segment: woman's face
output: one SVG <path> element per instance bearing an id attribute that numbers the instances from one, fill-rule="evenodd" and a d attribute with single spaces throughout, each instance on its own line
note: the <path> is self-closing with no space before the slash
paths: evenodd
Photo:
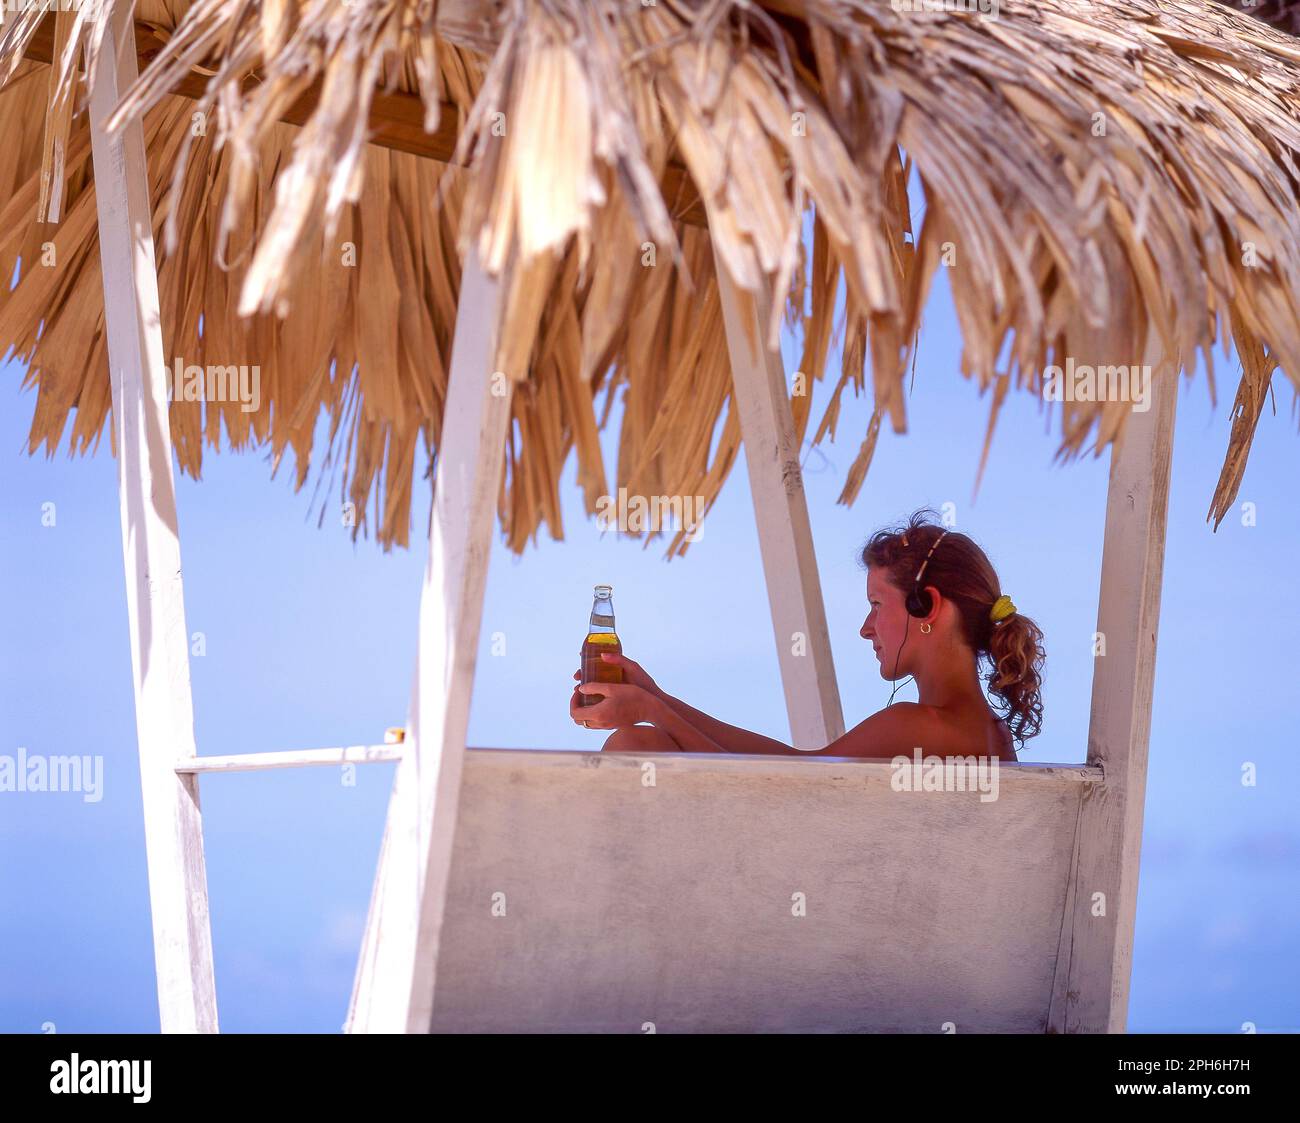
<path id="1" fill-rule="evenodd" d="M 881 677 L 891 681 L 911 673 L 900 657 L 900 646 L 904 647 L 903 659 L 909 654 L 903 642 L 909 629 L 904 594 L 890 581 L 887 571 L 870 566 L 867 579 L 867 593 L 869 612 L 860 632 L 863 638 L 871 642 L 880 667 Z"/>

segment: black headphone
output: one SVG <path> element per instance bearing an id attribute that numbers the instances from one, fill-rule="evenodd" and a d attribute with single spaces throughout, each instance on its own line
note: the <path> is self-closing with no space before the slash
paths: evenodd
<path id="1" fill-rule="evenodd" d="M 918 570 L 914 582 L 913 588 L 907 595 L 905 599 L 905 607 L 910 616 L 923 617 L 929 614 L 932 609 L 933 604 L 931 595 L 920 587 L 920 581 L 936 548 L 949 531 L 944 529 L 930 549 Z M 905 535 L 903 541 L 907 545 Z"/>
<path id="2" fill-rule="evenodd" d="M 929 592 L 920 588 L 920 581 L 936 548 L 949 531 L 944 529 L 930 549 L 916 574 L 912 588 L 905 597 L 905 608 L 909 616 L 908 625 L 911 617 L 924 617 L 932 610 L 933 600 Z M 905 635 L 896 655 L 894 672 L 895 678 L 895 685 L 886 706 L 892 705 L 894 696 L 902 684 L 896 681 L 898 665 L 901 658 L 901 652 L 908 638 L 910 628 L 905 628 Z M 902 540 L 904 547 L 908 545 L 906 533 L 903 533 Z"/>

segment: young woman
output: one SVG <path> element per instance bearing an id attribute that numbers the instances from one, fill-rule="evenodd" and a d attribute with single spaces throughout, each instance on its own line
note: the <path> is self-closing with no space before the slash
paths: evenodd
<path id="1" fill-rule="evenodd" d="M 918 686 L 919 700 L 888 705 L 827 746 L 805 754 L 780 741 L 720 721 L 663 692 L 641 665 L 623 655 L 603 655 L 623 668 L 624 683 L 577 685 L 569 707 L 576 723 L 614 731 L 602 746 L 605 751 L 670 751 L 816 755 L 889 759 L 919 749 L 927 756 L 986 756 L 1014 763 L 1014 748 L 1040 731 L 1042 712 L 1040 688 L 1044 655 L 1041 630 L 1004 595 L 988 557 L 969 537 L 934 524 L 918 511 L 904 526 L 875 533 L 861 553 L 866 570 L 869 610 L 859 634 L 871 644 L 883 679 L 896 682 L 910 675 Z M 579 693 L 604 695 L 597 705 L 579 708 Z M 986 680 L 992 706 L 980 678 L 981 661 L 987 665 Z"/>

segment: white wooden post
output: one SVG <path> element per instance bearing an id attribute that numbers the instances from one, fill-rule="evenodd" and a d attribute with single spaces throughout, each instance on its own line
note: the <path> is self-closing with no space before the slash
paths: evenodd
<path id="1" fill-rule="evenodd" d="M 830 644 L 785 375 L 780 354 L 766 345 L 773 296 L 766 280 L 757 294 L 739 288 L 716 249 L 714 255 L 733 376 L 735 406 L 738 410 L 793 745 L 804 750 L 820 749 L 844 734 L 844 722 Z"/>
<path id="2" fill-rule="evenodd" d="M 110 137 L 103 124 L 137 73 L 135 40 L 129 4 L 114 4 L 107 36 L 113 56 L 101 60 L 90 98 L 92 149 L 114 419 L 146 848 L 161 1026 L 163 1032 L 217 1032 L 217 1016 L 200 807 L 196 775 L 176 772 L 176 766 L 196 756 L 163 350 L 145 149 L 141 124 L 137 120 Z"/>
<path id="3" fill-rule="evenodd" d="M 436 476 L 428 557 L 421 597 L 418 654 L 405 749 L 394 784 L 348 1026 L 352 1032 L 428 1032 L 432 1015 L 436 966 L 451 859 L 482 610 L 510 413 L 512 380 L 492 372 L 500 301 L 509 281 L 488 278 L 472 255 L 463 272 Z"/>
<path id="4" fill-rule="evenodd" d="M 1084 788 L 1049 1022 L 1050 1032 L 1125 1032 L 1130 982 L 1174 426 L 1178 385 L 1177 370 L 1161 361 L 1162 350 L 1153 335 L 1145 360 L 1154 369 L 1149 410 L 1128 417 L 1121 448 L 1112 450 L 1103 550 L 1096 651 L 1091 709 L 1087 763 L 1103 767 L 1104 781 Z"/>

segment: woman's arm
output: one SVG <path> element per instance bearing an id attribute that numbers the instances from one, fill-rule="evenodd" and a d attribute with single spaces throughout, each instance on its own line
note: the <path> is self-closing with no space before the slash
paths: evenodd
<path id="1" fill-rule="evenodd" d="M 889 760 L 899 754 L 910 755 L 915 746 L 942 742 L 942 729 L 936 728 L 925 708 L 913 703 L 898 703 L 869 717 L 830 744 L 817 750 L 798 750 L 775 739 L 715 719 L 664 692 L 639 665 L 619 654 L 605 660 L 622 664 L 627 682 L 616 684 L 594 682 L 577 686 L 569 708 L 574 719 L 595 728 L 614 729 L 648 722 L 668 735 L 682 751 L 739 754 L 801 755 Z M 580 694 L 598 694 L 604 697 L 597 705 L 580 709 L 576 706 Z"/>
<path id="2" fill-rule="evenodd" d="M 625 685 L 610 688 L 610 703 L 602 703 L 602 708 L 582 711 L 586 717 L 597 720 L 598 726 L 607 729 L 646 721 L 665 732 L 685 752 L 775 755 L 812 755 L 866 759 L 891 759 L 899 754 L 910 755 L 913 746 L 930 743 L 941 731 L 934 729 L 923 708 L 914 703 L 898 703 L 869 717 L 827 746 L 814 750 L 798 750 L 778 740 L 716 719 L 665 692 L 638 663 L 621 654 L 604 653 L 603 660 L 622 666 Z M 600 683 L 578 688 L 579 692 L 603 692 L 607 688 Z"/>
<path id="3" fill-rule="evenodd" d="M 706 714 L 669 695 L 660 689 L 656 689 L 655 697 L 660 704 L 650 721 L 670 734 L 682 747 L 683 751 L 720 752 L 751 754 L 791 755 L 798 752 L 790 746 L 761 734 L 730 725 Z M 691 741 L 708 744 L 713 747 L 699 747 Z M 698 736 L 692 738 L 687 729 Z"/>
<path id="4" fill-rule="evenodd" d="M 797 750 L 777 740 L 725 723 L 687 705 L 660 690 L 655 694 L 647 720 L 669 734 L 684 751 L 782 755 L 799 755 L 889 760 L 900 753 L 910 754 L 920 723 L 919 707 L 912 703 L 899 703 L 866 719 L 824 748 L 813 750 Z"/>
<path id="5" fill-rule="evenodd" d="M 824 748 L 813 750 L 797 750 L 776 740 L 720 721 L 658 690 L 653 697 L 646 720 L 668 733 L 684 751 L 797 755 L 889 760 L 900 754 L 911 756 L 913 746 L 925 741 L 926 722 L 920 707 L 913 703 L 899 703 L 866 719 Z"/>
<path id="6" fill-rule="evenodd" d="M 772 738 L 722 722 L 690 706 L 661 689 L 640 664 L 621 653 L 602 653 L 603 662 L 619 665 L 623 672 L 623 681 L 644 691 L 649 700 L 643 700 L 646 712 L 637 714 L 634 720 L 650 722 L 670 735 L 686 751 L 750 754 L 793 755 L 797 750 Z M 581 672 L 576 672 L 574 677 L 581 680 Z"/>
<path id="7" fill-rule="evenodd" d="M 645 719 L 672 738 L 683 752 L 698 752 L 723 753 L 729 750 L 673 708 L 662 695 L 654 695 L 648 704 Z"/>

